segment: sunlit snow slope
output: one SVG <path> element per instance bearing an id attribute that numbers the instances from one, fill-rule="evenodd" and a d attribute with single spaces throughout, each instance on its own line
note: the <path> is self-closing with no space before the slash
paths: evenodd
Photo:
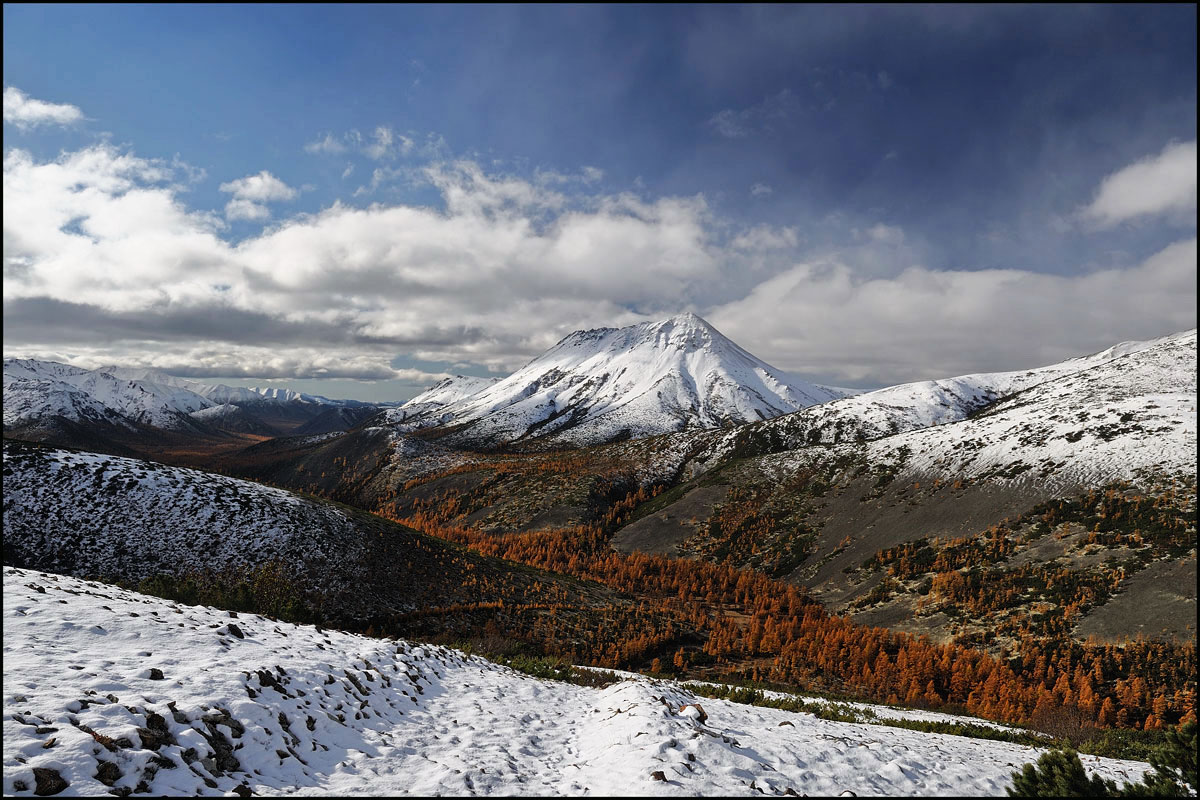
<path id="1" fill-rule="evenodd" d="M 674 684 L 637 678 L 598 689 L 537 680 L 450 649 L 339 633 L 166 601 L 79 579 L 5 567 L 4 573 L 3 794 L 29 795 L 39 788 L 91 795 L 136 791 L 159 795 L 283 794 L 434 795 L 842 795 L 1003 795 L 1011 771 L 1038 756 L 1034 749 L 1006 743 L 817 719 L 809 715 L 700 698 L 708 719 L 702 723 L 691 695 Z M 1141 778 L 1145 764 L 1085 757 L 1088 770 L 1122 781 Z"/>
<path id="2" fill-rule="evenodd" d="M 727 434 L 703 447 L 696 463 L 700 471 L 756 439 L 760 449 L 803 451 L 806 445 L 867 443 L 865 454 L 872 463 L 904 463 L 906 470 L 952 477 L 992 475 L 1014 469 L 1027 478 L 1058 473 L 1076 483 L 1132 478 L 1141 471 L 1174 472 L 1193 469 L 1196 457 L 1196 330 L 1144 342 L 1125 342 L 1096 354 L 1026 371 L 980 374 L 900 385 L 838 400 Z"/>
<path id="3" fill-rule="evenodd" d="M 511 376 L 465 395 L 454 391 L 445 403 L 430 402 L 436 398 L 423 396 L 388 414 L 400 430 L 431 426 L 459 426 L 452 438 L 493 443 L 534 439 L 563 444 L 592 444 L 619 438 L 635 438 L 693 428 L 713 428 L 761 420 L 844 396 L 845 392 L 793 379 L 743 350 L 698 316 L 688 313 L 655 323 L 574 332 Z M 437 394 L 437 386 L 426 395 Z"/>

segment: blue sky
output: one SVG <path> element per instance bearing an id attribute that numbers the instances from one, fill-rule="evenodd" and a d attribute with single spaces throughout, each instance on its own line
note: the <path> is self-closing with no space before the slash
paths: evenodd
<path id="1" fill-rule="evenodd" d="M 1192 6 L 879 7 L 857 6 L 472 6 L 8 6 L 4 6 L 5 161 L 5 352 L 81 363 L 142 363 L 247 383 L 270 379 L 331 395 L 400 400 L 444 372 L 504 373 L 578 326 L 627 324 L 693 309 L 770 363 L 830 383 L 868 387 L 964 372 L 1018 368 L 1195 325 L 1196 7 Z M 45 111 L 37 101 L 79 113 Z"/>

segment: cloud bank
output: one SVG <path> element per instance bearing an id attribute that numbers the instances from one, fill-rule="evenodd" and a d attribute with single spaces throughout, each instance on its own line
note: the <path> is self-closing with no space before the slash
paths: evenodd
<path id="1" fill-rule="evenodd" d="M 8 354 L 55 357 L 85 366 L 118 363 L 154 366 L 183 375 L 433 381 L 443 373 L 392 367 L 399 355 L 413 361 L 481 365 L 497 371 L 513 370 L 572 330 L 653 320 L 687 309 L 701 312 L 744 347 L 778 366 L 836 384 L 866 386 L 1047 363 L 1132 338 L 1149 338 L 1195 326 L 1196 242 L 1193 234 L 1125 265 L 1073 275 L 1048 275 L 1021 269 L 930 270 L 902 228 L 879 222 L 850 230 L 842 247 L 814 249 L 793 225 L 737 224 L 716 214 L 703 195 L 651 197 L 602 190 L 603 172 L 586 166 L 576 175 L 536 170 L 531 177 L 490 171 L 472 160 L 436 161 L 405 173 L 437 190 L 440 205 L 334 204 L 315 213 L 295 215 L 233 244 L 220 215 L 187 207 L 177 177 L 191 169 L 102 143 L 42 161 L 23 149 L 9 149 L 4 158 L 4 341 Z M 1195 142 L 1172 146 L 1103 180 L 1088 208 L 1088 219 L 1105 225 L 1195 207 L 1195 182 L 1176 178 L 1195 158 Z M 229 220 L 264 221 L 271 205 L 295 200 L 299 191 L 265 170 L 220 184 Z M 378 134 L 361 144 L 403 150 L 403 140 Z M 348 140 L 326 137 L 316 143 L 327 153 Z"/>

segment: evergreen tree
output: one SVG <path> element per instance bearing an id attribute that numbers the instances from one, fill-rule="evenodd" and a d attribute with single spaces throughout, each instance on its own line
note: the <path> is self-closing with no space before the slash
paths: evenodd
<path id="1" fill-rule="evenodd" d="M 1020 773 L 1013 773 L 1013 786 L 1007 789 L 1008 795 L 1015 797 L 1108 797 L 1117 796 L 1116 784 L 1096 776 L 1089 778 L 1076 752 L 1069 750 L 1050 750 L 1041 756 L 1036 764 L 1025 764 Z"/>
<path id="2" fill-rule="evenodd" d="M 1018 797 L 1186 797 L 1197 791 L 1197 722 L 1191 721 L 1167 733 L 1167 743 L 1149 758 L 1153 769 L 1141 782 L 1126 784 L 1118 789 L 1115 783 L 1096 776 L 1088 777 L 1077 753 L 1069 749 L 1048 751 L 1041 756 L 1036 764 L 1025 764 L 1021 771 L 1013 773 L 1013 786 L 1007 790 L 1009 796 Z"/>

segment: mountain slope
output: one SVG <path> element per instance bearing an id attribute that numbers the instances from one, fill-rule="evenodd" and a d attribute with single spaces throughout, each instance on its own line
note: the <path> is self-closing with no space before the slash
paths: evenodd
<path id="1" fill-rule="evenodd" d="M 660 322 L 574 332 L 511 376 L 464 396 L 457 396 L 458 386 L 452 384 L 450 401 L 438 406 L 423 398 L 428 410 L 405 406 L 388 413 L 388 419 L 399 431 L 435 426 L 454 427 L 448 438 L 458 442 L 509 443 L 536 440 L 554 446 L 592 444 L 623 438 L 636 438 L 692 428 L 713 428 L 765 419 L 843 396 L 843 392 L 794 379 L 749 354 L 696 315 L 686 313 Z"/>
<path id="2" fill-rule="evenodd" d="M 38 417 L 61 416 L 73 421 L 88 421 L 86 412 L 72 396 L 78 394 L 86 395 L 90 408 L 102 407 L 126 421 L 167 429 L 190 429 L 189 413 L 214 405 L 211 401 L 185 388 L 121 378 L 100 370 L 85 370 L 60 364 L 29 359 L 4 359 L 5 425 L 10 427 L 35 421 Z"/>
<path id="3" fill-rule="evenodd" d="M 404 422 L 411 419 L 429 424 L 430 419 L 443 419 L 435 413 L 441 409 L 464 400 L 482 391 L 503 379 L 458 375 L 444 379 L 389 413 L 389 422 Z M 446 416 L 446 422 L 453 416 Z"/>
<path id="4" fill-rule="evenodd" d="M 911 584 L 899 586 L 885 569 L 906 558 L 929 566 L 943 551 L 959 553 L 939 561 L 986 570 L 990 583 L 1012 582 L 1012 590 L 996 591 L 1012 604 L 1014 625 L 1029 619 L 1036 600 L 1027 594 L 1042 581 L 1029 570 L 1059 569 L 1069 587 L 1055 613 L 1068 606 L 1087 623 L 1079 631 L 1101 632 L 1111 639 L 1144 635 L 1181 641 L 1194 640 L 1195 586 L 1194 514 L 1197 444 L 1196 331 L 1190 331 L 1135 346 L 1124 346 L 1019 376 L 1025 387 L 965 416 L 964 407 L 943 409 L 953 421 L 867 438 L 879 419 L 919 422 L 921 404 L 886 406 L 877 397 L 896 397 L 895 388 L 843 400 L 733 432 L 683 458 L 688 480 L 642 510 L 612 538 L 615 547 L 709 559 L 752 568 L 805 585 L 832 611 L 862 612 L 857 621 L 946 637 L 973 634 L 963 607 L 943 616 L 925 578 L 953 582 L 955 568 L 914 569 Z M 1050 507 L 1058 526 L 1051 538 L 1039 524 Z M 845 412 L 865 403 L 881 415 L 875 420 Z M 1153 603 L 1162 611 L 1149 620 L 1135 610 Z M 1141 580 L 1142 570 L 1171 582 Z M 999 551 L 987 544 L 1005 530 Z M 1001 616 L 989 620 L 993 635 Z"/>
<path id="5" fill-rule="evenodd" d="M 1013 394 L 971 418 L 952 424 L 914 431 L 871 443 L 868 458 L 874 462 L 903 461 L 903 474 L 939 475 L 947 478 L 990 475 L 1007 480 L 1029 480 L 1074 487 L 1100 484 L 1115 480 L 1134 480 L 1152 473 L 1170 475 L 1195 471 L 1197 434 L 1196 331 L 1190 331 L 1077 371 L 1060 375 Z"/>
<path id="6" fill-rule="evenodd" d="M 588 606 L 587 592 L 560 585 L 551 577 L 471 553 L 369 515 L 281 490 L 200 471 L 133 459 L 59 450 L 15 441 L 4 442 L 4 559 L 7 564 L 136 583 L 160 575 L 237 583 L 279 573 L 284 588 L 321 620 L 357 625 L 419 610 L 538 596 L 541 589 L 554 590 L 578 606 Z"/>
<path id="7" fill-rule="evenodd" d="M 4 568 L 4 795 L 27 795 L 52 786 L 72 794 L 147 792 L 154 795 L 315 794 L 396 796 L 485 794 L 638 796 L 645 795 L 1001 795 L 1018 766 L 1037 759 L 1037 749 L 1002 742 L 827 720 L 809 715 L 700 697 L 706 717 L 692 706 L 698 699 L 679 684 L 635 678 L 600 689 L 532 678 L 457 651 L 398 640 L 376 639 L 169 602 L 97 583 L 20 569 Z M 1087 757 L 1087 770 L 1120 781 L 1139 779 L 1149 768 L 1144 763 Z"/>
<path id="8" fill-rule="evenodd" d="M 1089 375 L 1088 387 L 1095 388 L 1114 380 L 1109 399 L 1115 401 L 1117 394 L 1143 393 L 1144 388 L 1160 381 L 1181 396 L 1195 395 L 1196 330 L 1192 330 L 1141 342 L 1125 342 L 1091 355 L 1028 370 L 976 374 L 903 384 L 836 400 L 723 434 L 715 434 L 702 444 L 687 472 L 697 474 L 709 465 L 719 463 L 732 452 L 778 452 L 818 444 L 830 445 L 882 440 L 894 435 L 960 422 L 1009 397 L 1039 386 L 1060 386 L 1065 394 L 1079 393 L 1078 401 L 1090 402 L 1086 393 L 1092 389 L 1064 381 L 1070 375 Z M 1117 387 L 1126 368 L 1140 371 L 1143 390 L 1131 386 Z M 1121 364 L 1109 371 L 1095 369 L 1111 364 Z"/>

